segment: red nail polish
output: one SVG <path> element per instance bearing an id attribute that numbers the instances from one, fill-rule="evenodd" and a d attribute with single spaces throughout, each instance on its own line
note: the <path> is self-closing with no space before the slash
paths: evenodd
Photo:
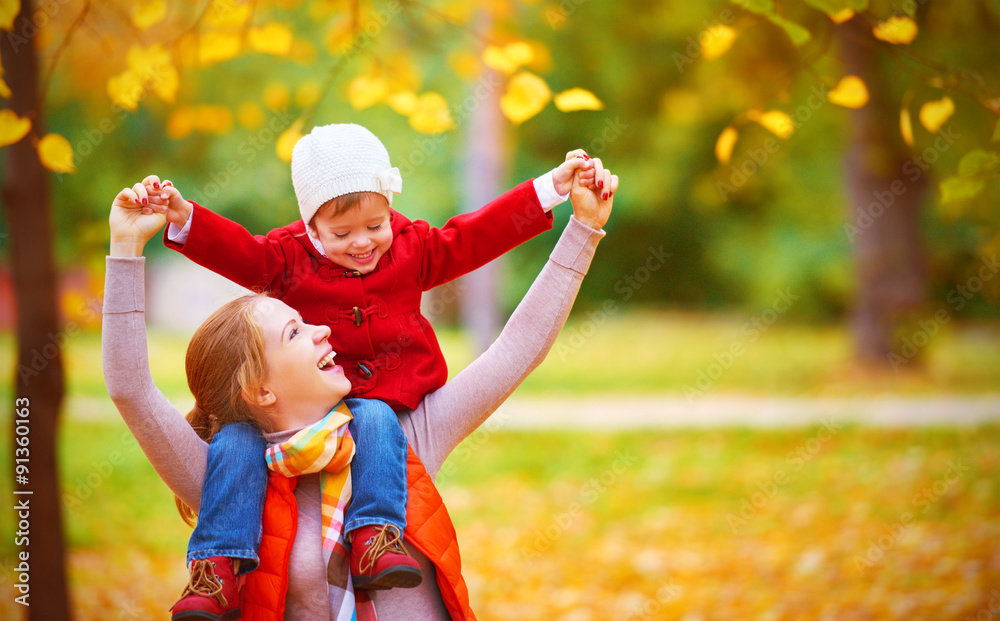
<path id="1" fill-rule="evenodd" d="M 154 182 L 153 187 L 156 190 L 160 189 L 160 185 L 158 182 Z"/>
<path id="2" fill-rule="evenodd" d="M 145 198 L 142 199 L 142 204 L 145 205 L 147 204 L 147 199 Z"/>
<path id="3" fill-rule="evenodd" d="M 137 198 L 135 199 L 134 200 L 136 204 L 140 204 L 140 200 Z"/>
<path id="4" fill-rule="evenodd" d="M 602 193 L 602 200 L 606 200 L 609 198 L 609 194 L 608 193 L 604 193 L 603 195 Z"/>
<path id="5" fill-rule="evenodd" d="M 599 180 L 597 186 L 598 184 L 598 188 L 603 188 L 603 180 Z"/>
<path id="6" fill-rule="evenodd" d="M 590 159 L 589 155 L 585 154 L 583 154 L 583 158 L 586 160 L 588 160 Z"/>

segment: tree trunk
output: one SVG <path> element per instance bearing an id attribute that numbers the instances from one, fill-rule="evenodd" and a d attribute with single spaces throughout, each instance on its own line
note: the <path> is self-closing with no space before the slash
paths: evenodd
<path id="1" fill-rule="evenodd" d="M 492 89 L 484 99 L 478 102 L 470 117 L 466 134 L 466 149 L 462 177 L 465 212 L 476 210 L 502 193 L 507 170 L 507 125 L 499 106 L 500 89 Z M 485 351 L 492 343 L 502 327 L 499 309 L 498 290 L 502 257 L 465 276 L 458 283 L 460 294 L 460 315 L 463 326 L 472 333 L 477 354 Z"/>
<path id="2" fill-rule="evenodd" d="M 849 144 L 846 161 L 846 176 L 851 215 L 848 235 L 854 247 L 857 281 L 853 326 L 857 356 L 864 362 L 887 367 L 894 342 L 894 327 L 906 312 L 919 308 L 925 300 L 927 281 L 925 252 L 921 242 L 920 211 L 929 184 L 925 172 L 911 162 L 912 155 L 902 141 L 899 131 L 899 108 L 888 91 L 893 78 L 880 65 L 877 44 L 862 32 L 856 19 L 839 28 L 846 73 L 860 77 L 868 87 L 870 99 L 867 105 L 852 112 Z"/>
<path id="3" fill-rule="evenodd" d="M 23 544 L 18 563 L 27 555 L 28 577 L 28 619 L 42 621 L 70 619 L 56 453 L 56 435 L 65 386 L 60 346 L 65 336 L 60 332 L 57 298 L 57 279 L 54 263 L 48 175 L 40 163 L 33 141 L 44 134 L 38 98 L 38 65 L 34 47 L 35 25 L 30 22 L 33 14 L 31 0 L 23 0 L 13 31 L 0 37 L 0 49 L 7 82 L 13 93 L 8 106 L 20 116 L 31 118 L 34 130 L 19 142 L 4 149 L 3 203 L 9 227 L 9 243 L 16 301 L 18 356 L 15 385 L 17 410 L 14 420 L 14 457 L 27 455 L 28 472 L 15 485 L 14 503 L 27 503 L 29 508 L 14 519 L 19 524 L 17 538 Z M 18 444 L 16 438 L 28 438 L 27 452 Z M 14 583 L 19 585 L 21 576 L 15 571 Z"/>

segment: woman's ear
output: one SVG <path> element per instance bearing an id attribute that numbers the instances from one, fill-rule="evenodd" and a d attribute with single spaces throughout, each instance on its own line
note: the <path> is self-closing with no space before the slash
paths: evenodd
<path id="1" fill-rule="evenodd" d="M 272 405 L 276 402 L 276 396 L 270 389 L 265 386 L 261 386 L 255 393 L 251 391 L 243 390 L 242 395 L 243 399 L 252 406 L 263 407 L 268 407 Z"/>

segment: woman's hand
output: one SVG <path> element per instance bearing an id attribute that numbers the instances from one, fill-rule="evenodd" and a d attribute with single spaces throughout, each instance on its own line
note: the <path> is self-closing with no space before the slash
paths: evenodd
<path id="1" fill-rule="evenodd" d="M 581 149 L 577 149 L 568 153 L 563 164 L 553 170 L 553 182 L 556 192 L 560 195 L 565 195 L 571 191 L 575 176 L 580 176 L 584 183 L 594 178 L 594 165 L 585 151 Z"/>
<path id="2" fill-rule="evenodd" d="M 184 226 L 190 217 L 194 207 L 191 202 L 185 200 L 178 189 L 174 187 L 171 181 L 165 180 L 161 183 L 159 177 L 155 175 L 150 175 L 144 179 L 142 183 L 149 195 L 149 204 L 155 212 L 165 213 L 167 221 L 180 228 Z"/>
<path id="3" fill-rule="evenodd" d="M 142 255 L 145 244 L 164 225 L 166 218 L 165 213 L 157 213 L 148 205 L 148 196 L 142 182 L 130 188 L 123 188 L 113 201 L 109 218 L 111 236 L 110 255 L 120 257 L 137 257 Z"/>
<path id="4" fill-rule="evenodd" d="M 578 171 L 574 176 L 570 196 L 570 200 L 573 206 L 574 216 L 582 223 L 596 230 L 600 230 L 609 219 L 613 203 L 613 196 L 618 187 L 619 179 L 608 170 L 604 168 L 599 157 L 590 160 L 593 164 L 592 170 Z"/>

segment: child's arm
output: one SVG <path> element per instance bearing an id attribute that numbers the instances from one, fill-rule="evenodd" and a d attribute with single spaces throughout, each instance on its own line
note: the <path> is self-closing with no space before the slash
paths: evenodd
<path id="1" fill-rule="evenodd" d="M 423 243 L 421 260 L 420 285 L 425 290 L 445 283 L 482 266 L 552 226 L 551 205 L 543 206 L 540 200 L 539 189 L 531 180 L 521 184 L 476 211 L 453 217 L 441 228 L 430 227 L 426 222 L 418 221 L 414 223 Z M 565 162 L 551 172 L 551 181 L 555 193 L 562 197 L 569 192 L 574 174 L 578 170 L 588 179 L 593 179 L 595 163 L 580 149 L 569 153 Z"/>
<path id="2" fill-rule="evenodd" d="M 151 175 L 142 182 L 149 195 L 149 205 L 155 212 L 165 214 L 169 225 L 164 234 L 164 244 L 203 266 L 246 288 L 257 291 L 278 289 L 286 268 L 286 254 L 279 240 L 271 236 L 253 236 L 244 227 L 195 203 L 185 200 L 178 189 L 167 179 L 161 183 L 159 177 Z"/>
<path id="3" fill-rule="evenodd" d="M 598 244 L 605 234 L 602 228 L 609 218 L 613 204 L 612 196 L 618 185 L 618 177 L 604 172 L 600 189 L 593 182 L 589 188 L 575 183 L 571 194 L 574 214 L 552 252 L 549 260 L 507 322 L 500 336 L 487 350 L 443 387 L 427 395 L 414 411 L 399 418 L 411 445 L 433 477 L 446 458 L 460 442 L 485 421 L 548 354 L 565 322 Z M 465 459 L 456 453 L 457 460 Z"/>
<path id="4" fill-rule="evenodd" d="M 140 183 L 133 188 L 122 190 L 114 202 L 109 220 L 111 228 L 111 247 L 107 263 L 103 308 L 102 359 L 107 389 L 115 405 L 152 465 L 175 494 L 191 507 L 197 509 L 205 474 L 208 445 L 200 439 L 184 418 L 155 386 L 149 369 L 144 318 L 144 259 L 141 254 L 145 244 L 164 224 L 163 216 L 140 204 L 146 193 Z"/>

